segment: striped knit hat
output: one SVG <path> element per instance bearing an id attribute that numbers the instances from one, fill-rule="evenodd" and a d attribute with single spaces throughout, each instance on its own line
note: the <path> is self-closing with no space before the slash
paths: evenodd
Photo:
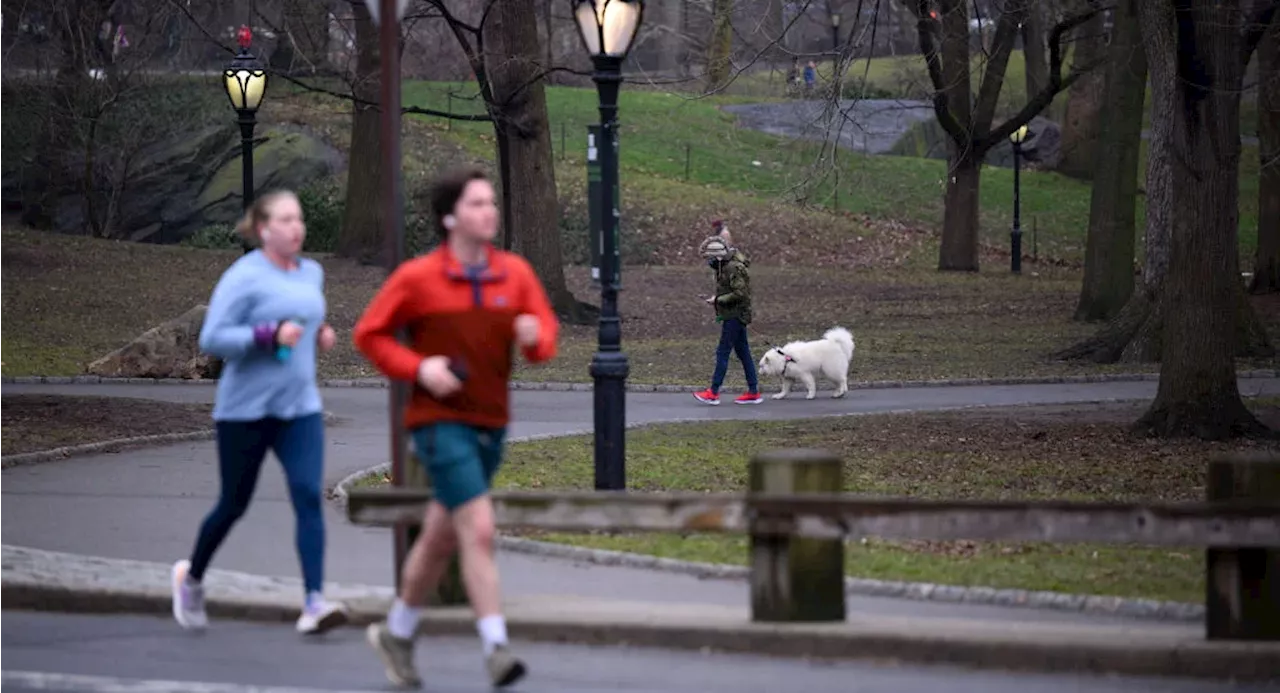
<path id="1" fill-rule="evenodd" d="M 699 248 L 699 255 L 705 259 L 721 259 L 729 256 L 729 249 L 724 239 L 717 235 L 713 235 L 706 238 L 701 244 Z"/>

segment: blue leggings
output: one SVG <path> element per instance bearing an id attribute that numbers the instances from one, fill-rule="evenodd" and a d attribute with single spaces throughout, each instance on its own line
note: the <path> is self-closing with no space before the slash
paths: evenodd
<path id="1" fill-rule="evenodd" d="M 201 579 L 213 556 L 236 522 L 248 508 L 268 449 L 273 450 L 283 466 L 296 519 L 296 543 L 307 593 L 320 591 L 323 581 L 325 533 L 321 504 L 321 489 L 323 473 L 324 434 L 322 415 L 318 413 L 289 420 L 271 418 L 244 422 L 216 422 L 221 488 L 219 500 L 202 524 L 191 559 L 190 576 Z"/>

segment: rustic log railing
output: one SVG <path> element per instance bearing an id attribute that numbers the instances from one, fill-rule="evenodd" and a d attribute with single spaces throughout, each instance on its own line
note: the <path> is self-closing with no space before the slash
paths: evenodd
<path id="1" fill-rule="evenodd" d="M 567 492 L 496 491 L 493 495 L 498 525 L 505 529 L 532 529 L 548 531 L 703 532 L 745 533 L 751 537 L 753 619 L 765 621 L 844 620 L 843 540 L 860 538 L 1107 543 L 1205 547 L 1208 556 L 1207 637 L 1280 641 L 1280 454 L 1230 457 L 1210 463 L 1208 501 L 1196 503 L 1100 503 L 1061 501 L 944 501 L 873 497 L 820 490 L 841 488 L 839 458 L 815 451 L 787 450 L 760 455 L 751 461 L 753 491 L 743 494 Z M 383 488 L 351 490 L 347 515 L 356 524 L 389 526 L 420 523 L 431 493 L 428 489 Z"/>

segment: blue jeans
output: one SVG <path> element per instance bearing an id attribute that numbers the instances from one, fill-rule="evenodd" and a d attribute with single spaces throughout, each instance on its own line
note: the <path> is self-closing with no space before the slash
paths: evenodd
<path id="1" fill-rule="evenodd" d="M 723 321 L 720 340 L 716 350 L 716 359 L 711 390 L 718 393 L 723 383 L 727 371 L 730 353 L 734 353 L 742 363 L 749 393 L 758 393 L 758 380 L 756 368 L 750 349 L 745 324 L 739 320 L 731 318 Z"/>
<path id="2" fill-rule="evenodd" d="M 440 422 L 413 429 L 412 434 L 418 457 L 425 467 L 431 483 L 434 497 L 451 512 L 472 500 L 488 493 L 493 478 L 501 464 L 505 439 L 505 428 L 488 429 L 457 422 Z"/>
<path id="3" fill-rule="evenodd" d="M 248 508 L 268 449 L 273 450 L 283 466 L 296 519 L 296 545 L 307 593 L 320 591 L 323 581 L 325 531 L 322 513 L 321 491 L 323 472 L 324 435 L 322 414 L 317 413 L 289 420 L 270 418 L 253 421 L 218 421 L 216 425 L 221 491 L 217 503 L 202 524 L 191 559 L 190 576 L 195 579 L 201 579 L 213 556 L 236 522 Z"/>

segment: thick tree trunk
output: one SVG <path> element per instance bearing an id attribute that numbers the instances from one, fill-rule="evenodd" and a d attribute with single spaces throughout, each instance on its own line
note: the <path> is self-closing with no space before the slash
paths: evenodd
<path id="1" fill-rule="evenodd" d="M 1045 8 L 1039 3 L 1032 3 L 1028 9 L 1026 18 L 1021 27 L 1025 73 L 1026 99 L 1034 98 L 1048 83 L 1049 75 L 1045 23 Z"/>
<path id="2" fill-rule="evenodd" d="M 1147 70 L 1136 0 L 1121 0 L 1115 11 L 1111 42 L 1108 51 L 1105 80 L 1105 110 L 1108 115 L 1101 128 L 1092 194 L 1083 283 L 1075 319 L 1083 321 L 1108 320 L 1118 315 L 1132 294 L 1134 286 L 1135 214 L 1138 166 Z"/>
<path id="3" fill-rule="evenodd" d="M 733 0 L 712 0 L 712 12 L 711 33 L 708 42 L 706 82 L 708 89 L 717 89 L 729 79 L 731 69 L 733 36 L 732 23 Z"/>
<path id="4" fill-rule="evenodd" d="M 381 194 L 381 181 L 379 157 L 379 109 L 375 106 L 353 102 L 353 117 L 346 197 L 344 205 L 342 227 L 336 249 L 338 255 L 369 263 L 379 261 L 384 247 L 381 231 L 381 205 L 377 203 Z M 352 92 L 359 99 L 376 104 L 379 100 L 379 73 L 378 32 L 363 3 L 351 3 L 355 23 L 357 60 Z"/>
<path id="5" fill-rule="evenodd" d="M 1106 42 L 1104 14 L 1100 12 L 1078 29 L 1073 62 L 1076 70 L 1096 66 L 1075 82 L 1070 88 L 1062 130 L 1060 172 L 1074 177 L 1088 179 L 1095 172 L 1094 159 L 1097 151 L 1098 115 L 1102 104 L 1105 81 L 1104 70 L 1096 68 L 1098 62 L 1105 54 Z"/>
<path id="6" fill-rule="evenodd" d="M 1157 436 L 1193 436 L 1212 440 L 1266 431 L 1246 408 L 1240 396 L 1235 366 L 1240 286 L 1238 239 L 1239 100 L 1244 65 L 1240 57 L 1240 0 L 1193 0 L 1186 16 L 1175 18 L 1172 4 L 1164 0 L 1143 0 L 1142 15 L 1146 46 L 1151 65 L 1164 64 L 1153 84 L 1157 103 L 1177 102 L 1168 117 L 1153 120 L 1153 138 L 1167 141 L 1171 147 L 1172 230 L 1168 273 L 1158 298 L 1164 321 L 1160 382 L 1155 400 L 1136 426 Z"/>
<path id="7" fill-rule="evenodd" d="M 956 143 L 951 143 L 952 154 L 949 160 L 949 176 L 946 188 L 942 240 L 940 250 L 939 269 L 949 271 L 979 271 L 978 242 L 979 223 L 978 214 L 982 153 L 960 152 Z"/>
<path id="8" fill-rule="evenodd" d="M 1260 170 L 1258 209 L 1258 241 L 1250 290 L 1254 293 L 1267 293 L 1280 291 L 1280 18 L 1275 18 L 1258 48 L 1258 86 L 1257 91 Z"/>
<path id="9" fill-rule="evenodd" d="M 504 0 L 492 5 L 483 29 L 486 72 L 492 92 L 496 136 L 499 140 L 499 167 L 504 175 L 502 181 L 504 235 L 514 239 L 516 247 L 531 264 L 542 281 L 557 313 L 570 322 L 584 322 L 590 318 L 589 308 L 578 302 L 568 289 L 564 274 L 553 159 L 544 86 L 536 20 L 537 8 L 535 0 Z"/>

